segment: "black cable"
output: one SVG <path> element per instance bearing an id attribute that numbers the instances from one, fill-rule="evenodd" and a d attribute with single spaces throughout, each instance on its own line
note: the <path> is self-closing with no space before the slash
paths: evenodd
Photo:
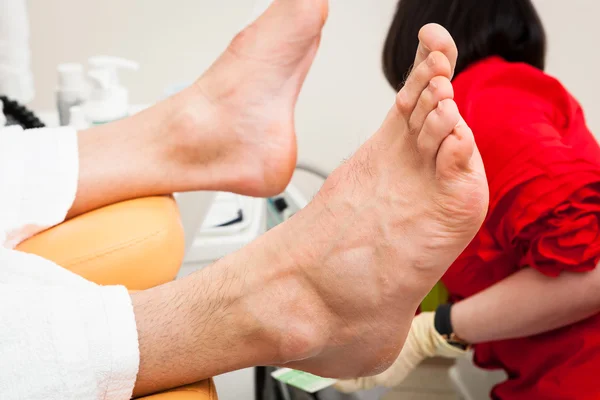
<path id="1" fill-rule="evenodd" d="M 265 382 L 267 378 L 267 368 L 259 366 L 254 369 L 255 375 L 255 395 L 254 400 L 263 400 L 265 391 Z"/>
<path id="2" fill-rule="evenodd" d="M 43 128 L 45 125 L 34 113 L 16 101 L 12 100 L 5 96 L 0 96 L 0 100 L 3 104 L 3 112 L 9 122 L 13 122 L 21 126 L 25 129 Z"/>
<path id="3" fill-rule="evenodd" d="M 238 210 L 236 218 L 232 220 L 221 224 L 216 226 L 217 227 L 226 227 L 230 226 L 243 222 L 244 218 L 243 210 Z"/>

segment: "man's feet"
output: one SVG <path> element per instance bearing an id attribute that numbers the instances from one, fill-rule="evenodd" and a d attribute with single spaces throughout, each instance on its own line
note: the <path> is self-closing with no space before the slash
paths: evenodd
<path id="1" fill-rule="evenodd" d="M 295 168 L 297 151 L 294 124 L 294 108 L 300 90 L 318 49 L 322 29 L 327 18 L 328 0 L 275 0 L 265 13 L 235 37 L 228 48 L 206 73 L 185 93 L 187 105 L 180 110 L 177 121 L 170 130 L 178 141 L 176 148 L 179 159 L 190 164 L 216 165 L 213 174 L 219 177 L 220 190 L 226 190 L 252 196 L 267 196 L 281 192 L 288 184 Z M 221 140 L 213 140 L 214 152 L 200 143 L 196 134 L 201 131 L 208 131 Z M 188 168 L 193 174 L 194 168 Z"/>
<path id="2" fill-rule="evenodd" d="M 271 297 L 280 299 L 283 292 L 290 299 L 288 308 L 278 301 L 278 311 L 269 312 L 266 327 L 278 320 L 286 333 L 282 342 L 279 362 L 324 376 L 351 377 L 375 374 L 384 371 L 398 356 L 418 304 L 473 238 L 483 222 L 488 207 L 488 187 L 482 162 L 471 131 L 461 118 L 453 99 L 453 89 L 450 81 L 453 65 L 442 52 L 434 52 L 425 56 L 412 72 L 381 128 L 349 161 L 333 173 L 313 202 L 273 234 L 292 244 L 286 253 L 300 269 L 297 280 L 281 282 Z M 437 26 L 427 26 L 421 34 L 425 46 L 431 49 L 440 46 L 431 40 L 455 46 L 448 33 Z"/>

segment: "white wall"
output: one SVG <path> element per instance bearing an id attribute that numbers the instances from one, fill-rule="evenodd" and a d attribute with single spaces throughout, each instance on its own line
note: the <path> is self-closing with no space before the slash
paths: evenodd
<path id="1" fill-rule="evenodd" d="M 549 43 L 548 63 L 547 68 L 548 72 L 560 79 L 582 104 L 591 130 L 600 138 L 600 97 L 598 93 L 600 86 L 600 52 L 598 44 L 600 37 L 600 25 L 597 18 L 600 13 L 600 2 L 596 0 L 534 0 L 541 15 L 547 31 Z"/>
<path id="2" fill-rule="evenodd" d="M 89 56 L 102 53 L 133 58 L 141 63 L 142 69 L 136 74 L 123 74 L 123 80 L 130 88 L 133 101 L 144 103 L 157 99 L 167 85 L 193 80 L 207 68 L 251 14 L 253 0 L 28 0 L 32 30 L 33 67 L 36 79 L 37 98 L 33 104 L 38 110 L 53 107 L 53 93 L 55 82 L 55 66 L 60 62 L 73 61 L 84 62 Z M 384 81 L 380 68 L 380 51 L 397 0 L 332 0 L 330 19 L 323 38 L 321 50 L 302 93 L 297 110 L 297 126 L 301 159 L 310 161 L 330 170 L 351 154 L 360 143 L 377 129 L 393 99 L 393 93 Z M 600 64 L 600 53 L 596 42 L 600 35 L 597 17 L 600 12 L 600 2 L 593 0 L 537 0 L 549 34 L 550 46 L 548 71 L 561 79 L 581 101 L 586 109 L 592 129 L 600 135 L 600 76 L 597 72 Z M 247 371 L 234 374 L 230 385 L 220 385 L 224 400 L 242 398 L 246 386 L 238 386 L 243 379 L 250 385 L 251 378 Z M 306 191 L 318 187 L 318 181 L 301 179 Z"/>
<path id="3" fill-rule="evenodd" d="M 29 4 L 32 29 L 33 64 L 38 95 L 33 105 L 37 108 L 52 107 L 56 64 L 62 61 L 85 61 L 88 56 L 99 53 L 105 53 L 134 58 L 143 65 L 138 74 L 122 73 L 123 79 L 129 86 L 134 101 L 148 102 L 156 99 L 168 84 L 192 80 L 208 67 L 240 27 L 245 23 L 252 11 L 254 0 L 180 0 L 175 2 L 143 0 L 55 0 L 51 2 L 31 0 Z M 323 167 L 332 169 L 356 147 L 363 139 L 377 128 L 393 98 L 381 74 L 379 64 L 382 41 L 393 7 L 394 0 L 344 0 L 338 2 L 334 1 L 321 50 L 298 104 L 297 122 L 301 158 L 320 162 Z"/>
<path id="4" fill-rule="evenodd" d="M 180 0 L 171 2 L 155 0 L 29 0 L 32 34 L 33 64 L 38 95 L 33 105 L 38 109 L 52 107 L 56 64 L 65 61 L 85 61 L 88 56 L 100 53 L 130 57 L 142 63 L 142 70 L 136 74 L 124 73 L 123 79 L 131 89 L 132 99 L 137 102 L 148 102 L 158 98 L 167 85 L 194 79 L 211 63 L 249 16 L 254 0 Z M 380 71 L 380 51 L 396 0 L 332 0 L 330 19 L 325 32 L 321 50 L 299 101 L 297 113 L 300 158 L 319 163 L 323 168 L 332 169 L 377 128 L 393 99 L 393 94 L 387 86 Z M 600 61 L 596 41 L 600 34 L 597 16 L 600 12 L 600 2 L 593 0 L 536 0 L 548 29 L 550 39 L 549 72 L 559 77 L 585 105 L 592 130 L 600 133 L 600 99 L 596 91 L 600 86 L 600 76 L 597 72 Z"/>

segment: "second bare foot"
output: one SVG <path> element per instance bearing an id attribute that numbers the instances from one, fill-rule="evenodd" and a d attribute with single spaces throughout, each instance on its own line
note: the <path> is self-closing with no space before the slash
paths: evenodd
<path id="1" fill-rule="evenodd" d="M 450 80 L 453 64 L 444 53 L 434 51 L 415 67 L 380 129 L 349 161 L 334 172 L 312 203 L 286 223 L 266 235 L 260 243 L 286 243 L 280 247 L 270 245 L 295 265 L 283 274 L 277 285 L 267 285 L 258 298 L 273 299 L 253 306 L 253 315 L 274 332 L 287 332 L 280 339 L 279 363 L 325 376 L 348 377 L 372 375 L 383 371 L 397 358 L 419 303 L 477 233 L 487 212 L 488 190 L 484 168 L 471 131 L 463 121 L 453 100 L 453 90 Z M 427 26 L 433 39 L 454 45 L 448 33 L 437 26 Z"/>
<path id="2" fill-rule="evenodd" d="M 215 165 L 213 175 L 218 176 L 219 189 L 254 196 L 267 196 L 279 193 L 288 185 L 296 165 L 297 149 L 294 122 L 294 111 L 298 95 L 318 49 L 322 29 L 327 18 L 328 0 L 275 0 L 265 13 L 235 37 L 228 48 L 204 75 L 181 96 L 187 96 L 186 105 L 180 109 L 171 130 L 175 144 L 176 156 L 191 174 L 187 179 L 194 180 L 195 165 Z M 207 149 L 199 143 L 197 134 L 200 130 L 209 132 L 220 140 L 213 141 L 214 149 Z"/>

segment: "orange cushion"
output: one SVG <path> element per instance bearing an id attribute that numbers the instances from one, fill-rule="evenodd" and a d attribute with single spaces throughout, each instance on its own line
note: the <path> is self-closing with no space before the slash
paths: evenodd
<path id="1" fill-rule="evenodd" d="M 37 235 L 19 245 L 18 250 L 43 257 L 93 282 L 104 285 L 123 285 L 133 291 L 148 289 L 173 280 L 176 276 L 183 260 L 184 252 L 184 236 L 176 203 L 171 196 L 163 196 L 132 200 L 105 207 L 82 215 Z M 202 382 L 143 398 L 155 400 L 217 400 L 217 394 L 212 380 L 207 380 Z"/>
<path id="2" fill-rule="evenodd" d="M 162 393 L 140 398 L 144 400 L 217 400 L 217 395 L 214 383 L 210 380 L 206 380 L 196 384 L 187 386 L 186 386 Z"/>
<path id="3" fill-rule="evenodd" d="M 176 203 L 172 197 L 164 196 L 132 200 L 105 207 L 82 215 L 37 235 L 19 245 L 18 250 L 39 255 L 93 282 L 104 285 L 123 285 L 132 290 L 144 290 L 173 280 L 179 271 L 184 255 L 184 236 Z"/>

